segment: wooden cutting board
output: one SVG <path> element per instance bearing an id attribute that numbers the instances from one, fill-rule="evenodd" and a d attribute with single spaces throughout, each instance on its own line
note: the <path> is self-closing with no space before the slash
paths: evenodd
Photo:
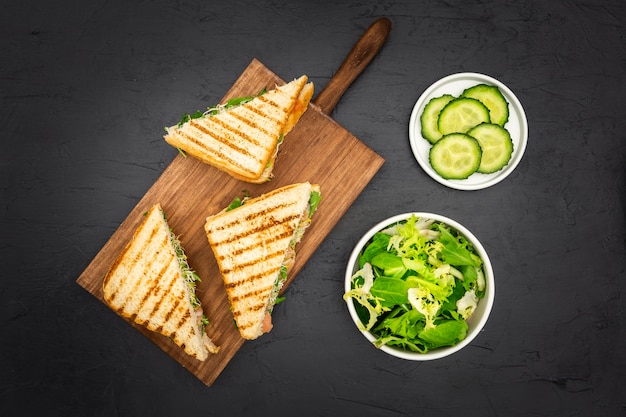
<path id="1" fill-rule="evenodd" d="M 145 195 L 138 203 L 76 281 L 103 303 L 102 281 L 105 275 L 142 220 L 144 212 L 157 202 L 161 203 L 173 232 L 179 236 L 191 266 L 203 280 L 197 287 L 197 293 L 210 323 L 206 330 L 214 342 L 220 346 L 220 351 L 202 362 L 187 355 L 169 339 L 129 322 L 132 325 L 208 386 L 212 384 L 244 342 L 235 327 L 219 271 L 203 229 L 205 218 L 221 210 L 246 190 L 254 197 L 284 185 L 307 181 L 320 184 L 322 200 L 310 226 L 297 248 L 296 262 L 290 270 L 283 292 L 384 163 L 383 159 L 311 103 L 297 125 L 286 137 L 280 149 L 272 182 L 258 185 L 241 182 L 220 171 L 193 158 L 177 155 Z M 255 58 L 248 66 L 222 100 L 255 94 L 263 88 L 270 89 L 285 82 Z M 278 320 L 273 326 L 282 326 Z M 302 74 L 293 74 L 293 79 Z"/>

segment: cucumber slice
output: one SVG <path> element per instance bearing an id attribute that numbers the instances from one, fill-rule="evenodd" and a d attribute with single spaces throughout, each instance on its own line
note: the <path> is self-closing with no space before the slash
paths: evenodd
<path id="1" fill-rule="evenodd" d="M 490 118 L 489 109 L 479 101 L 475 99 L 467 97 L 460 97 L 449 102 L 440 112 L 438 122 L 438 128 L 442 135 L 454 133 L 464 133 L 481 123 L 490 122 Z"/>
<path id="2" fill-rule="evenodd" d="M 503 127 L 509 119 L 509 108 L 508 103 L 498 87 L 491 85 L 483 84 L 479 84 L 468 88 L 462 93 L 461 97 L 467 97 L 477 99 L 489 109 L 490 115 L 490 121 Z"/>
<path id="3" fill-rule="evenodd" d="M 434 143 L 442 137 L 442 135 L 438 128 L 438 120 L 440 112 L 449 102 L 455 99 L 455 97 L 449 94 L 444 94 L 444 95 L 437 97 L 431 99 L 424 108 L 420 118 L 421 126 L 421 131 L 422 137 L 429 141 L 431 144 Z"/>
<path id="4" fill-rule="evenodd" d="M 444 179 L 466 179 L 476 171 L 480 165 L 482 155 L 482 151 L 479 143 L 474 137 L 461 133 L 452 133 L 444 136 L 432 145 L 429 154 L 430 163 L 434 170 Z"/>
<path id="5" fill-rule="evenodd" d="M 472 128 L 467 134 L 475 138 L 480 144 L 482 151 L 482 158 L 477 172 L 488 174 L 496 172 L 500 170 L 508 164 L 511 158 L 513 151 L 513 143 L 508 131 L 499 125 L 495 124 L 485 123 Z"/>

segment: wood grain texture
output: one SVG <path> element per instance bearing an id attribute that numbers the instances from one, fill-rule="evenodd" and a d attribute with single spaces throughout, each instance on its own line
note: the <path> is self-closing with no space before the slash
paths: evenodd
<path id="1" fill-rule="evenodd" d="M 191 157 L 177 156 L 133 209 L 76 281 L 103 303 L 102 281 L 106 273 L 143 218 L 142 214 L 157 202 L 161 203 L 173 231 L 179 236 L 191 266 L 202 279 L 196 290 L 210 323 L 206 332 L 221 349 L 202 363 L 188 356 L 168 339 L 130 323 L 208 386 L 212 384 L 244 342 L 235 327 L 219 271 L 203 229 L 205 218 L 221 210 L 246 189 L 253 197 L 287 184 L 307 181 L 320 184 L 323 197 L 312 223 L 297 249 L 297 256 L 284 287 L 283 292 L 383 164 L 382 158 L 325 114 L 315 105 L 311 104 L 296 126 L 287 136 L 280 149 L 274 172 L 274 179 L 268 183 L 259 185 L 242 182 Z M 256 93 L 265 87 L 269 89 L 286 82 L 255 59 L 249 65 L 226 94 L 222 100 Z"/>

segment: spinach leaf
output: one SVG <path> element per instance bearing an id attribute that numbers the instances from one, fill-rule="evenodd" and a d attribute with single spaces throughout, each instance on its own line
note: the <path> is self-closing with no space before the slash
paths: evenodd
<path id="1" fill-rule="evenodd" d="M 197 111 L 191 114 L 187 113 L 184 113 L 181 117 L 181 119 L 177 125 L 179 127 L 180 127 L 185 123 L 193 119 L 201 118 L 203 116 L 203 112 L 199 110 L 197 110 Z"/>
<path id="2" fill-rule="evenodd" d="M 225 211 L 227 212 L 239 207 L 242 206 L 249 197 L 249 192 L 246 190 L 243 191 L 244 196 L 243 198 L 237 197 L 235 197 L 231 203 L 226 207 Z"/>
<path id="3" fill-rule="evenodd" d="M 403 259 L 398 256 L 388 252 L 380 252 L 374 256 L 371 260 L 371 265 L 382 270 L 384 276 L 391 277 L 402 277 L 407 270 L 403 262 Z"/>
<path id="4" fill-rule="evenodd" d="M 407 310 L 405 309 L 399 309 L 402 313 L 402 314 L 385 318 L 376 329 L 387 335 L 393 335 L 400 338 L 415 339 L 419 331 L 423 329 L 424 325 L 423 320 L 424 316 L 414 309 Z"/>
<path id="5" fill-rule="evenodd" d="M 319 192 L 315 191 L 310 194 L 309 203 L 309 217 L 311 217 L 315 211 L 316 211 L 320 201 L 321 201 L 321 195 Z"/>
<path id="6" fill-rule="evenodd" d="M 391 236 L 383 233 L 376 233 L 372 238 L 371 243 L 367 245 L 365 249 L 359 259 L 359 268 L 362 268 L 364 264 L 370 262 L 373 257 L 377 254 L 382 252 L 386 252 Z"/>
<path id="7" fill-rule="evenodd" d="M 257 95 L 253 96 L 236 97 L 236 98 L 229 99 L 226 103 L 212 107 L 207 108 L 205 112 L 198 110 L 192 114 L 184 113 L 181 117 L 181 119 L 177 125 L 177 127 L 181 127 L 185 123 L 193 119 L 197 119 L 206 116 L 212 116 L 217 114 L 224 110 L 226 110 L 246 103 L 261 95 L 265 94 L 266 90 L 264 87 Z"/>
<path id="8" fill-rule="evenodd" d="M 407 293 L 408 293 L 409 286 L 406 281 L 399 278 L 380 276 L 374 280 L 374 283 L 370 291 L 372 295 L 381 299 L 381 305 L 388 307 L 400 304 L 405 304 L 409 302 Z"/>
<path id="9" fill-rule="evenodd" d="M 437 323 L 434 327 L 424 329 L 418 333 L 419 338 L 428 344 L 429 349 L 445 346 L 452 346 L 465 338 L 468 328 L 468 326 L 465 321 L 448 320 Z"/>

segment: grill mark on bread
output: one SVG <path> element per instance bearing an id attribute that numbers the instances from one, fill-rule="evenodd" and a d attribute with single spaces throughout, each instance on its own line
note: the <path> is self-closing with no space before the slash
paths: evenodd
<path id="1" fill-rule="evenodd" d="M 162 305 L 162 302 L 166 294 L 171 293 L 172 289 L 176 282 L 176 280 L 170 280 L 168 287 L 164 290 L 161 297 L 156 301 L 155 302 L 152 310 L 149 316 L 152 317 L 157 313 Z M 160 332 L 162 330 L 162 326 L 158 326 L 160 327 L 158 331 Z"/>
<path id="2" fill-rule="evenodd" d="M 273 224 L 265 224 L 252 228 L 240 233 L 233 236 L 230 236 L 222 241 L 214 242 L 217 245 L 225 245 L 252 235 L 261 233 L 272 228 L 280 226 L 300 217 L 299 215 L 292 215 L 280 220 L 275 220 Z M 239 222 L 232 222 L 233 225 Z M 273 238 L 273 240 L 277 240 Z"/>
<path id="3" fill-rule="evenodd" d="M 225 284 L 225 289 L 230 290 L 239 287 L 248 283 L 254 283 L 258 279 L 268 275 L 277 274 L 281 268 L 273 268 L 271 269 L 262 271 L 257 274 L 245 276 L 244 278 L 237 281 L 229 282 Z M 263 290 L 262 288 L 257 291 Z M 253 290 L 256 291 L 258 290 Z"/>
<path id="4" fill-rule="evenodd" d="M 177 298 L 175 303 L 173 305 L 167 312 L 163 321 L 167 323 L 170 319 L 171 317 L 178 308 L 181 302 L 181 298 Z M 159 303 L 160 304 L 162 300 L 159 300 L 158 304 Z"/>
<path id="5" fill-rule="evenodd" d="M 188 321 L 191 320 L 191 316 L 188 310 L 186 310 L 177 323 L 176 328 L 182 328 L 182 325 Z M 192 325 L 191 328 L 192 333 L 195 333 L 196 329 L 196 325 Z"/>
<path id="6" fill-rule="evenodd" d="M 253 130 L 261 133 L 267 136 L 272 136 L 272 133 L 267 130 L 263 126 L 252 119 L 238 112 L 233 112 L 228 115 L 234 118 L 251 128 Z M 223 120 L 215 119 L 214 122 L 231 132 L 260 147 L 266 147 L 254 137 L 249 135 L 244 131 L 235 127 Z M 258 115 L 263 118 L 268 122 L 278 125 L 280 123 L 268 114 L 255 108 L 244 108 L 247 110 Z"/>
<path id="7" fill-rule="evenodd" d="M 257 326 L 257 324 L 255 323 L 245 323 L 237 326 L 240 328 L 238 329 L 245 330 L 252 327 Z"/>
<path id="8" fill-rule="evenodd" d="M 207 123 L 213 123 L 220 127 L 224 138 L 214 135 L 213 131 L 209 131 L 207 127 L 204 132 L 223 144 L 249 157 L 253 157 L 255 156 L 245 148 L 236 145 L 232 139 L 238 137 L 250 143 L 259 147 L 264 147 L 258 140 L 223 120 L 215 118 L 217 119 L 207 121 Z M 245 117 L 234 117 L 243 121 L 253 127 L 257 126 L 254 122 L 249 122 Z"/>
<path id="9" fill-rule="evenodd" d="M 133 262 L 128 267 L 128 269 L 133 269 L 136 264 L 141 257 L 141 253 L 145 251 L 147 247 L 151 244 L 155 236 L 158 232 L 158 229 L 154 228 L 150 231 L 150 237 L 143 242 L 142 246 L 133 257 Z M 108 300 L 109 303 L 113 303 L 117 297 L 119 293 L 120 289 L 125 287 L 128 280 L 126 276 L 120 278 L 115 287 L 111 293 Z M 113 267 L 116 270 L 120 264 L 122 260 L 122 256 L 120 256 Z M 131 293 L 139 286 L 139 280 L 137 280 L 132 291 L 128 291 Z M 131 250 L 130 244 L 125 250 L 123 257 Z M 137 233 L 138 236 L 142 231 L 147 226 L 144 224 L 141 229 Z M 150 266 L 146 265 L 143 272 L 141 272 L 145 274 L 145 269 Z M 119 303 L 123 306 L 125 299 Z"/>
<path id="10" fill-rule="evenodd" d="M 253 314 L 266 309 L 266 306 L 264 302 L 259 302 L 252 305 L 245 309 L 240 309 L 233 311 L 233 315 L 238 324 L 239 329 L 246 329 L 250 327 L 258 325 L 258 323 L 254 322 L 240 320 L 241 317 L 249 315 L 251 313 Z"/>
<path id="11" fill-rule="evenodd" d="M 270 216 L 271 218 L 271 213 L 275 212 L 288 207 L 294 205 L 293 203 L 283 203 L 278 205 L 274 206 L 266 211 L 261 211 L 252 213 L 246 216 L 245 220 L 250 222 L 258 218 L 262 218 Z M 278 219 L 274 218 L 273 224 L 279 224 L 286 223 L 300 216 L 298 215 L 292 214 L 281 218 L 283 219 Z"/>
<path id="12" fill-rule="evenodd" d="M 231 139 L 236 136 L 239 136 L 248 141 L 253 143 L 259 147 L 258 141 L 251 140 L 248 136 L 243 134 L 223 121 L 216 119 L 194 119 L 189 122 L 189 126 L 194 128 L 224 145 L 247 156 L 253 156 L 246 149 L 236 145 Z M 224 135 L 226 138 L 216 135 L 215 130 L 211 128 L 213 126 L 208 126 L 209 123 L 213 123 L 218 125 L 222 128 L 221 132 L 226 131 L 231 133 L 231 135 Z M 203 147 L 207 151 L 213 151 L 209 149 L 204 142 L 192 140 L 195 143 Z M 190 140 L 193 137 L 187 136 Z"/>
<path id="13" fill-rule="evenodd" d="M 258 218 L 263 218 L 272 217 L 271 214 L 277 212 L 282 209 L 286 209 L 290 206 L 295 204 L 292 202 L 286 202 L 271 207 L 264 210 L 256 211 L 246 215 L 243 219 L 236 218 L 213 227 L 211 229 L 215 231 L 219 231 L 232 228 L 242 223 L 246 223 L 251 222 Z M 250 229 L 245 233 L 234 236 L 230 239 L 228 239 L 218 242 L 221 244 L 231 242 L 241 237 L 250 235 L 260 230 L 267 229 L 272 226 L 289 222 L 300 216 L 292 214 L 281 218 L 274 218 L 274 221 L 256 228 L 254 229 Z M 248 204 L 253 204 L 253 201 Z"/>
<path id="14" fill-rule="evenodd" d="M 231 297 L 231 301 L 234 302 L 244 299 L 243 300 L 260 296 L 272 290 L 274 284 L 267 286 L 259 288 L 254 288 L 246 292 L 239 295 L 234 295 Z M 233 290 L 238 287 L 245 285 L 247 283 L 252 283 L 259 278 L 265 275 L 278 274 L 280 268 L 274 268 L 266 273 L 257 274 L 236 282 L 233 282 L 226 285 L 227 290 Z"/>
<path id="15" fill-rule="evenodd" d="M 157 297 L 161 291 L 161 288 L 159 284 L 168 268 L 170 260 L 159 270 L 159 271 L 152 281 L 156 283 L 150 287 L 146 286 L 147 291 L 145 291 L 144 295 L 138 306 L 137 311 L 140 311 L 144 306 L 150 297 Z M 155 305 L 152 310 L 147 317 L 146 322 L 154 316 L 162 299 L 165 294 L 161 294 L 158 302 L 155 302 Z M 171 255 L 167 257 L 171 259 Z"/>
<path id="16" fill-rule="evenodd" d="M 228 156 L 222 152 L 212 149 L 206 146 L 203 142 L 199 140 L 195 137 L 187 132 L 179 131 L 174 134 L 181 136 L 201 149 L 208 154 L 213 155 L 216 159 L 220 159 L 235 167 L 240 170 L 254 175 L 256 172 L 250 168 L 242 165 L 236 160 Z"/>
<path id="17" fill-rule="evenodd" d="M 272 100 L 265 95 L 262 95 L 258 97 L 259 100 L 267 104 L 268 105 L 277 109 L 285 114 L 289 114 L 290 113 L 292 108 L 293 108 L 293 103 L 292 101 L 292 106 L 288 107 L 283 107 L 278 103 L 277 102 Z"/>
<path id="18" fill-rule="evenodd" d="M 163 275 L 167 269 L 167 266 L 164 266 L 159 272 L 156 278 L 157 283 L 149 288 L 148 288 L 140 302 L 137 308 L 137 312 L 141 311 L 144 306 L 149 298 L 153 298 L 157 297 L 160 291 L 161 287 L 159 287 L 158 280 L 160 280 Z M 158 309 L 160 303 L 163 298 L 163 294 L 161 294 L 161 297 L 158 301 L 154 302 L 154 306 L 150 312 L 146 317 L 143 324 L 145 326 L 152 318 Z"/>
<path id="19" fill-rule="evenodd" d="M 284 122 L 279 118 L 273 117 L 273 115 L 263 109 L 258 107 L 246 106 L 244 110 L 250 111 L 271 124 L 278 125 L 282 124 Z M 245 116 L 241 116 L 243 122 L 249 125 L 256 128 L 257 124 L 253 122 L 249 119 L 246 119 Z M 270 106 L 280 110 L 282 109 L 273 102 L 264 99 L 260 101 L 266 102 Z M 259 130 L 262 130 L 268 134 L 270 133 L 260 127 L 259 125 Z M 239 119 L 239 115 L 232 115 Z"/>
<path id="20" fill-rule="evenodd" d="M 263 309 L 265 309 L 265 304 L 263 303 L 258 303 L 252 306 L 251 306 L 244 311 L 242 310 L 238 310 L 233 312 L 233 315 L 238 318 L 239 317 L 249 312 L 254 311 L 252 312 L 257 312 Z"/>
<path id="21" fill-rule="evenodd" d="M 217 256 L 218 261 L 223 261 L 228 257 L 237 256 L 249 251 L 252 251 L 256 248 L 262 246 L 269 246 L 273 243 L 293 236 L 294 231 L 289 229 L 275 236 L 270 239 L 263 242 L 255 242 L 250 245 L 240 248 L 234 251 L 229 251 L 228 256 L 224 255 Z M 237 264 L 235 270 L 240 270 L 278 256 L 284 256 L 284 251 L 276 251 L 262 257 L 254 258 L 247 262 Z M 223 274 L 228 274 L 234 271 L 225 267 L 222 271 Z"/>
<path id="22" fill-rule="evenodd" d="M 128 291 L 128 295 L 140 294 L 142 289 L 145 294 L 149 296 L 152 291 L 153 285 L 146 285 L 146 282 L 142 280 L 135 280 L 134 285 L 132 289 Z M 168 244 L 169 238 L 166 234 L 160 243 L 158 251 L 154 255 L 155 259 L 162 251 L 164 245 Z M 158 228 L 154 228 L 151 232 L 149 239 L 147 239 L 146 245 L 148 245 L 154 241 L 155 236 L 158 232 Z M 151 267 L 149 263 L 146 263 L 143 270 L 141 272 L 141 276 L 147 276 L 147 272 Z M 144 246 L 137 254 L 134 259 L 134 264 L 136 264 L 138 259 L 141 258 L 141 253 L 146 250 Z M 139 305 L 136 309 L 136 313 L 140 311 L 144 304 L 144 300 L 142 299 Z"/>

